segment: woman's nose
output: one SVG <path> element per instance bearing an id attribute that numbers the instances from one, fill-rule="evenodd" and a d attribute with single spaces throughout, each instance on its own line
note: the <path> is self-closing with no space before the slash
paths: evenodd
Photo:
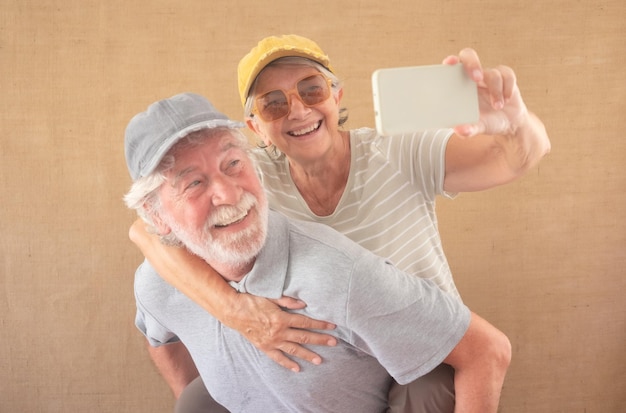
<path id="1" fill-rule="evenodd" d="M 290 108 L 289 106 L 290 111 L 287 118 L 294 119 L 299 119 L 303 117 L 311 110 L 303 103 L 298 95 L 294 93 L 290 97 Z"/>

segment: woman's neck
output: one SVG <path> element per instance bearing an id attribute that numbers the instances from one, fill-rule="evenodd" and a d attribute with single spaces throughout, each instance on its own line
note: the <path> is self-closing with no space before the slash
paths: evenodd
<path id="1" fill-rule="evenodd" d="M 348 179 L 350 169 L 351 155 L 349 132 L 342 131 L 334 146 L 322 157 L 306 164 L 297 163 L 290 159 L 289 163 L 292 179 L 301 195 L 309 207 L 316 215 L 323 216 L 331 215 L 335 210 L 344 192 Z"/>

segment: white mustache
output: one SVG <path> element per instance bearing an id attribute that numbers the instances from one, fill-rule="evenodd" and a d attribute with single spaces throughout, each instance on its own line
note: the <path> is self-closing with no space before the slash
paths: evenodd
<path id="1" fill-rule="evenodd" d="M 207 229 L 216 226 L 226 226 L 243 219 L 254 206 L 256 206 L 257 202 L 256 198 L 249 192 L 244 192 L 241 199 L 237 205 L 227 205 L 218 207 L 208 218 L 206 225 Z"/>

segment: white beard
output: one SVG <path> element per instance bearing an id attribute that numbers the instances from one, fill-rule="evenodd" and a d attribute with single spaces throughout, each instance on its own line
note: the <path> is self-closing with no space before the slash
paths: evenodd
<path id="1" fill-rule="evenodd" d="M 268 217 L 268 207 L 266 198 L 256 199 L 250 192 L 245 192 L 237 206 L 222 206 L 217 208 L 209 217 L 201 230 L 184 228 L 175 222 L 167 222 L 175 236 L 192 252 L 199 256 L 213 266 L 223 268 L 228 267 L 234 269 L 243 267 L 252 262 L 264 245 L 267 233 Z M 248 213 L 252 208 L 256 208 L 258 219 L 245 229 L 236 233 L 232 233 L 214 238 L 211 233 L 216 224 L 227 224 Z"/>

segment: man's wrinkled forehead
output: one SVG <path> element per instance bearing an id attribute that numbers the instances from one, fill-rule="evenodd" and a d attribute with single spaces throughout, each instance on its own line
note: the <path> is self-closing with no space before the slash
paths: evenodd
<path id="1" fill-rule="evenodd" d="M 199 131 L 193 136 L 188 135 L 170 149 L 167 155 L 173 162 L 165 173 L 170 176 L 168 181 L 176 180 L 198 168 L 193 164 L 188 165 L 184 165 L 180 163 L 181 158 L 188 154 L 204 151 L 209 159 L 219 160 L 222 155 L 233 149 L 241 149 L 243 152 L 243 146 L 240 140 L 229 131 Z"/>

